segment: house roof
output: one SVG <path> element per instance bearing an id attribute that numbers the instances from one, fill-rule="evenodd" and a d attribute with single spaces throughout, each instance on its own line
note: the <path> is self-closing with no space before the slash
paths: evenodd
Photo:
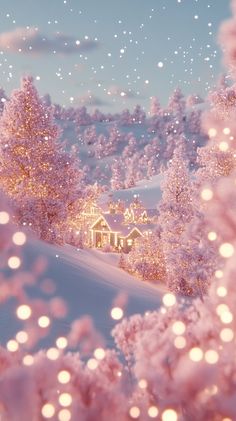
<path id="1" fill-rule="evenodd" d="M 139 231 L 140 235 L 142 235 L 143 229 L 141 230 L 142 225 L 139 226 L 135 224 L 124 225 L 124 215 L 122 214 L 101 214 L 93 224 L 90 229 L 93 229 L 96 225 L 101 219 L 105 220 L 107 224 L 111 231 L 120 233 L 122 237 L 128 237 L 131 233 L 131 232 L 135 230 Z M 145 227 L 148 227 L 148 225 L 145 225 Z"/>
<path id="2" fill-rule="evenodd" d="M 117 232 L 121 232 L 122 226 L 123 221 L 124 223 L 124 215 L 122 214 L 112 214 L 104 213 L 106 214 L 101 214 L 96 221 L 92 224 L 91 229 L 93 229 L 98 222 L 99 220 L 104 219 L 106 222 L 111 231 Z"/>
<path id="3" fill-rule="evenodd" d="M 156 224 L 148 223 L 150 224 L 137 224 L 135 225 L 141 233 L 148 232 L 146 231 L 150 231 L 154 232 L 156 227 Z"/>
<path id="4" fill-rule="evenodd" d="M 112 231 L 120 232 L 122 227 L 122 225 L 124 222 L 124 215 L 122 214 L 102 214 L 102 217 L 105 219 Z"/>
<path id="5" fill-rule="evenodd" d="M 128 225 L 125 225 L 121 227 L 121 236 L 124 237 L 128 237 L 131 233 L 132 232 L 135 230 L 139 231 L 140 235 L 142 235 L 142 234 L 141 230 L 136 226 L 138 225 L 132 224 Z"/>

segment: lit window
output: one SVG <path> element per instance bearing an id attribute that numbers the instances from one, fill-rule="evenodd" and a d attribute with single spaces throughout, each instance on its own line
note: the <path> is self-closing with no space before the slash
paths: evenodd
<path id="1" fill-rule="evenodd" d="M 124 242 L 122 238 L 120 241 L 120 245 L 123 246 L 124 244 Z"/>
<path id="2" fill-rule="evenodd" d="M 133 242 L 133 240 L 132 239 L 128 239 L 127 242 L 128 246 L 132 246 Z"/>
<path id="3" fill-rule="evenodd" d="M 106 227 L 106 223 L 103 219 L 101 222 L 101 226 Z"/>

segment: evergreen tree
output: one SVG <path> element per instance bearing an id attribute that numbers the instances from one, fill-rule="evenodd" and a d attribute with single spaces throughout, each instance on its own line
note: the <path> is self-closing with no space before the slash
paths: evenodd
<path id="1" fill-rule="evenodd" d="M 122 170 L 122 164 L 121 160 L 115 160 L 111 167 L 112 172 L 111 181 L 111 186 L 112 190 L 119 190 L 124 188 L 124 184 Z"/>
<path id="2" fill-rule="evenodd" d="M 163 251 L 165 258 L 165 263 L 167 274 L 167 285 L 173 290 L 180 290 L 181 276 L 182 269 L 181 266 L 185 263 L 177 257 L 177 253 L 181 247 L 182 237 L 187 225 L 191 220 L 193 216 L 192 193 L 192 189 L 188 167 L 188 162 L 186 158 L 183 142 L 179 142 L 179 143 L 173 154 L 173 158 L 170 162 L 166 172 L 164 181 L 162 185 L 163 193 L 162 199 L 160 207 L 159 223 L 162 229 L 161 236 Z"/>
<path id="3" fill-rule="evenodd" d="M 128 260 L 127 264 L 128 270 L 132 273 L 136 274 L 144 280 L 155 282 L 164 282 L 166 277 L 164 256 L 162 249 L 162 244 L 160 240 L 160 234 L 158 230 L 155 230 L 152 234 L 141 237 L 136 240 L 134 245 L 132 249 L 128 255 Z"/>
<path id="4" fill-rule="evenodd" d="M 81 175 L 76 167 L 75 158 L 66 153 L 58 142 L 59 130 L 53 121 L 51 112 L 40 99 L 31 77 L 24 77 L 21 82 L 21 88 L 13 92 L 10 99 L 6 104 L 0 122 L 1 141 L 0 178 L 2 189 L 12 200 L 18 211 L 17 215 L 19 222 L 30 226 L 36 230 L 41 238 L 51 241 L 63 241 L 63 234 L 67 220 L 73 212 L 78 211 L 77 206 L 81 206 L 81 200 L 77 200 L 82 196 L 78 186 Z"/>
<path id="5" fill-rule="evenodd" d="M 185 102 L 184 96 L 181 91 L 180 88 L 176 88 L 173 93 L 169 99 L 168 106 L 168 110 L 170 114 L 174 114 L 175 116 L 179 118 L 183 118 L 185 110 L 186 103 Z"/>
<path id="6" fill-rule="evenodd" d="M 4 107 L 5 104 L 7 100 L 7 97 L 3 88 L 0 88 L 0 114 L 2 114 Z"/>
<path id="7" fill-rule="evenodd" d="M 151 100 L 150 108 L 150 112 L 149 112 L 151 117 L 155 117 L 160 115 L 161 111 L 161 108 L 160 103 L 157 97 L 152 97 Z"/>

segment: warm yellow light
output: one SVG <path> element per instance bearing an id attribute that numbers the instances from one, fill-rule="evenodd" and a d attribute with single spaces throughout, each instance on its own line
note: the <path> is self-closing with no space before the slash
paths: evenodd
<path id="1" fill-rule="evenodd" d="M 225 135 L 229 135 L 231 131 L 229 130 L 231 129 L 227 127 L 223 129 L 223 132 Z"/>
<path id="2" fill-rule="evenodd" d="M 192 348 L 189 352 L 189 357 L 192 361 L 197 362 L 201 361 L 203 357 L 203 352 L 200 347 L 196 347 Z"/>
<path id="3" fill-rule="evenodd" d="M 227 324 L 231 323 L 233 320 L 233 316 L 231 312 L 227 311 L 226 311 L 222 313 L 221 314 L 220 316 L 222 323 Z"/>
<path id="4" fill-rule="evenodd" d="M 227 258 L 232 257 L 234 253 L 234 248 L 232 244 L 230 243 L 224 243 L 220 246 L 219 251 L 222 257 Z"/>
<path id="5" fill-rule="evenodd" d="M 234 333 L 232 329 L 228 328 L 223 328 L 225 329 L 222 329 L 220 333 L 220 337 L 223 342 L 230 342 L 232 341 L 234 337 Z"/>
<path id="6" fill-rule="evenodd" d="M 54 347 L 50 348 L 49 348 L 46 353 L 48 359 L 53 360 L 59 359 L 58 358 L 60 354 L 58 349 L 56 348 L 52 348 Z"/>
<path id="7" fill-rule="evenodd" d="M 14 269 L 18 269 L 20 267 L 21 263 L 21 259 L 17 256 L 11 256 L 8 260 L 8 264 L 9 268 Z"/>
<path id="8" fill-rule="evenodd" d="M 21 344 L 22 344 L 26 343 L 28 339 L 28 335 L 27 332 L 23 331 L 19 331 L 18 333 L 17 331 L 16 338 L 17 342 Z"/>
<path id="9" fill-rule="evenodd" d="M 211 241 L 215 241 L 217 238 L 217 234 L 214 232 L 209 232 L 208 235 L 208 239 Z"/>
<path id="10" fill-rule="evenodd" d="M 176 321 L 172 326 L 172 330 L 174 334 L 178 335 L 182 335 L 185 332 L 186 328 L 185 324 L 181 321 Z"/>
<path id="11" fill-rule="evenodd" d="M 98 366 L 98 361 L 96 359 L 92 358 L 88 360 L 87 363 L 87 367 L 91 370 L 95 370 Z"/>
<path id="12" fill-rule="evenodd" d="M 148 410 L 148 414 L 150 418 L 155 418 L 157 417 L 159 412 L 157 407 L 155 406 L 150 406 Z"/>
<path id="13" fill-rule="evenodd" d="M 208 134 L 210 138 L 216 137 L 217 133 L 217 130 L 215 128 L 211 128 L 208 130 Z"/>
<path id="14" fill-rule="evenodd" d="M 221 270 L 216 270 L 215 273 L 215 277 L 219 279 L 223 277 L 223 271 Z"/>
<path id="15" fill-rule="evenodd" d="M 41 328 L 45 328 L 49 326 L 50 325 L 50 321 L 49 317 L 45 316 L 41 316 L 38 320 L 38 324 Z"/>
<path id="16" fill-rule="evenodd" d="M 177 421 L 178 419 L 177 412 L 175 410 L 171 409 L 166 409 L 162 414 L 162 421 Z"/>
<path id="17" fill-rule="evenodd" d="M 166 307 L 169 307 L 175 305 L 176 301 L 176 299 L 175 295 L 171 294 L 172 293 L 168 293 L 164 295 L 162 299 L 163 303 Z"/>
<path id="18" fill-rule="evenodd" d="M 32 355 L 28 354 L 29 355 L 25 355 L 23 359 L 23 364 L 27 366 L 29 366 L 33 365 L 34 361 L 34 359 Z"/>
<path id="19" fill-rule="evenodd" d="M 221 286 L 217 288 L 217 295 L 220 297 L 225 297 L 227 294 L 227 289 L 225 287 Z"/>
<path id="20" fill-rule="evenodd" d="M 62 393 L 61 395 L 60 393 L 58 400 L 61 406 L 66 407 L 71 405 L 72 401 L 72 396 L 68 393 Z"/>
<path id="21" fill-rule="evenodd" d="M 201 198 L 205 201 L 210 201 L 213 197 L 213 193 L 211 189 L 207 188 L 206 188 L 202 190 L 201 193 Z"/>
<path id="22" fill-rule="evenodd" d="M 216 364 L 218 362 L 219 358 L 219 357 L 218 353 L 214 350 L 209 350 L 205 352 L 205 359 L 208 364 Z"/>
<path id="23" fill-rule="evenodd" d="M 25 244 L 26 240 L 26 235 L 22 232 L 16 232 L 15 234 L 14 232 L 12 239 L 14 244 L 21 246 L 21 245 Z"/>
<path id="24" fill-rule="evenodd" d="M 179 336 L 175 338 L 174 343 L 175 347 L 178 349 L 183 349 L 186 345 L 186 340 L 183 336 Z"/>
<path id="25" fill-rule="evenodd" d="M 1 211 L 0 214 L 0 224 L 3 225 L 7 224 L 9 222 L 10 218 L 9 214 L 7 212 L 3 211 Z"/>
<path id="26" fill-rule="evenodd" d="M 71 374 L 67 370 L 63 370 L 59 372 L 57 378 L 59 382 L 59 383 L 64 384 L 68 383 L 69 382 L 71 378 Z"/>
<path id="27" fill-rule="evenodd" d="M 129 413 L 129 414 L 131 418 L 135 419 L 139 418 L 140 414 L 140 409 L 136 406 L 134 406 L 130 408 Z"/>
<path id="28" fill-rule="evenodd" d="M 29 319 L 32 313 L 31 309 L 28 305 L 24 304 L 22 305 L 21 305 L 17 308 L 16 313 L 17 317 L 22 320 L 26 320 Z"/>
<path id="29" fill-rule="evenodd" d="M 68 341 L 66 337 L 58 337 L 56 341 L 56 346 L 60 349 L 65 349 L 67 347 L 68 343 Z"/>
<path id="30" fill-rule="evenodd" d="M 111 312 L 111 316 L 114 320 L 118 320 L 122 319 L 123 315 L 124 314 L 122 309 L 118 307 L 113 307 L 115 308 L 112 308 Z"/>
<path id="31" fill-rule="evenodd" d="M 70 421 L 71 419 L 71 412 L 67 409 L 61 409 L 58 414 L 58 420 L 61 421 Z"/>
<path id="32" fill-rule="evenodd" d="M 8 351 L 12 352 L 16 352 L 19 348 L 19 345 L 17 341 L 13 340 L 9 340 L 6 345 L 6 346 L 8 350 Z"/>
<path id="33" fill-rule="evenodd" d="M 225 304 L 221 303 L 223 304 L 219 304 L 216 308 L 216 312 L 220 317 L 221 315 L 222 314 L 229 311 L 229 307 Z"/>
<path id="34" fill-rule="evenodd" d="M 227 142 L 225 141 L 221 141 L 219 144 L 219 149 L 224 152 L 226 152 L 229 148 L 229 146 Z"/>
<path id="35" fill-rule="evenodd" d="M 94 353 L 94 357 L 99 360 L 100 360 L 104 359 L 105 355 L 105 352 L 103 348 L 99 348 L 95 349 Z"/>
<path id="36" fill-rule="evenodd" d="M 43 406 L 41 412 L 42 416 L 45 418 L 51 418 L 53 417 L 55 413 L 55 409 L 53 405 L 49 403 L 48 403 L 44 405 Z"/>
<path id="37" fill-rule="evenodd" d="M 140 379 L 138 383 L 138 386 L 142 389 L 146 389 L 148 384 L 146 380 L 144 379 Z"/>

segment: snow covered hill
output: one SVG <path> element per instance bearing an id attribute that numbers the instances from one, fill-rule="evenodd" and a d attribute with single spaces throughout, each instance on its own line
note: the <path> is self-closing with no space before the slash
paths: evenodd
<path id="1" fill-rule="evenodd" d="M 136 118 L 132 124 L 123 124 L 119 116 L 114 117 L 114 121 L 96 121 L 86 114 L 87 119 L 82 119 L 79 110 L 67 110 L 61 112 L 60 118 L 56 118 L 57 123 L 62 129 L 62 140 L 66 142 L 68 148 L 77 149 L 81 167 L 84 171 L 84 180 L 89 183 L 97 182 L 101 185 L 118 189 L 120 184 L 126 187 L 136 184 L 137 181 L 160 173 L 161 166 L 171 159 L 176 142 L 182 134 L 186 139 L 186 150 L 192 166 L 195 164 L 197 147 L 205 144 L 206 138 L 200 131 L 201 109 L 189 107 L 183 119 L 181 128 L 175 113 L 162 113 L 154 118 Z"/>
<path id="2" fill-rule="evenodd" d="M 154 176 L 148 180 L 142 180 L 138 182 L 136 186 L 128 189 L 118 190 L 110 192 L 109 194 L 112 194 L 112 198 L 115 200 L 119 199 L 123 201 L 128 205 L 133 201 L 134 197 L 138 197 L 147 209 L 155 209 L 160 200 L 162 193 L 160 185 L 163 177 L 161 174 Z M 106 203 L 108 199 L 108 195 L 106 192 L 101 198 L 101 203 Z"/>
<path id="3" fill-rule="evenodd" d="M 39 283 L 36 290 L 35 286 L 31 291 L 32 296 L 37 298 L 46 297 L 41 290 L 42 279 L 53 279 L 56 290 L 53 294 L 64 298 L 68 304 L 69 312 L 66 318 L 53 323 L 50 335 L 43 341 L 43 345 L 52 345 L 56 337 L 67 333 L 71 321 L 85 315 L 90 315 L 95 320 L 95 325 L 103 334 L 106 338 L 109 345 L 111 342 L 110 331 L 114 323 L 110 316 L 110 312 L 113 305 L 112 303 L 119 293 L 123 292 L 128 295 L 128 302 L 124 312 L 125 316 L 137 313 L 144 313 L 145 311 L 155 309 L 160 306 L 161 297 L 164 291 L 163 286 L 158 287 L 141 281 L 131 276 L 117 267 L 119 256 L 114 254 L 107 254 L 94 250 L 77 250 L 70 246 L 59 247 L 50 245 L 37 241 L 30 241 L 25 250 L 25 267 L 28 268 L 32 267 L 32 263 L 40 256 L 47 258 L 48 266 Z M 13 301 L 6 306 L 2 306 L 0 313 L 1 341 L 3 343 L 15 334 L 17 328 L 15 316 L 15 303 Z"/>

